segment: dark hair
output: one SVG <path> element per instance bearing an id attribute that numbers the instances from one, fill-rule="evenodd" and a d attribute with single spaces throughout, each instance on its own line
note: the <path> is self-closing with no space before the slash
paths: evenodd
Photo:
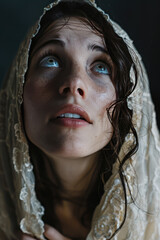
<path id="1" fill-rule="evenodd" d="M 125 202 L 125 210 L 124 219 L 120 227 L 110 239 L 113 237 L 122 226 L 126 218 L 127 204 L 125 182 L 126 180 L 123 175 L 123 163 L 136 152 L 138 145 L 138 141 L 136 131 L 132 123 L 132 111 L 127 106 L 127 98 L 132 92 L 136 86 L 131 83 L 129 74 L 132 65 L 134 70 L 137 83 L 137 74 L 136 67 L 129 52 L 126 44 L 122 38 L 116 34 L 112 26 L 98 10 L 91 5 L 84 2 L 66 1 L 65 2 L 61 2 L 46 13 L 42 18 L 40 23 L 41 27 L 37 35 L 33 38 L 30 51 L 33 49 L 39 39 L 44 33 L 47 27 L 54 21 L 62 18 L 67 20 L 71 17 L 80 17 L 85 22 L 90 25 L 97 34 L 103 35 L 108 52 L 113 62 L 115 69 L 115 73 L 113 81 L 116 92 L 116 100 L 109 109 L 106 110 L 110 121 L 112 123 L 114 132 L 110 143 L 105 147 L 102 150 L 104 157 L 98 170 L 100 172 L 101 178 L 99 178 L 94 186 L 94 190 L 90 191 L 87 197 L 86 202 L 88 209 L 86 216 L 90 216 L 92 219 L 93 212 L 97 204 L 98 204 L 103 193 L 103 184 L 108 180 L 112 173 L 112 168 L 113 164 L 118 158 L 119 151 L 123 143 L 126 136 L 129 132 L 132 132 L 135 138 L 135 142 L 119 165 L 119 173 L 124 190 Z M 40 168 L 39 164 L 44 165 L 43 160 L 36 162 L 33 157 L 32 160 L 36 171 L 35 172 L 37 182 L 38 180 L 37 189 L 37 195 L 43 204 L 44 199 L 43 190 L 43 185 L 44 183 L 44 191 L 50 191 L 50 185 L 46 175 L 44 175 L 44 166 Z M 61 200 L 58 197 L 58 188 L 57 182 L 54 187 L 54 199 Z M 114 108 L 111 115 L 109 110 L 112 106 Z M 95 190 L 95 185 L 97 188 L 97 193 Z M 84 222 L 85 216 L 83 216 L 83 224 Z M 43 184 L 42 182 L 43 177 Z"/>

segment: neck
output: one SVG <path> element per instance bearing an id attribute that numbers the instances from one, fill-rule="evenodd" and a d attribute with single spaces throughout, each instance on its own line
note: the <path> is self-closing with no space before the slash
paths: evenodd
<path id="1" fill-rule="evenodd" d="M 92 155 L 83 158 L 77 159 L 55 158 L 49 158 L 50 164 L 52 164 L 58 178 L 61 184 L 62 188 L 63 191 L 62 196 L 69 197 L 74 197 L 83 198 L 86 192 L 89 188 L 92 179 L 92 185 L 94 185 L 93 178 L 96 182 L 99 171 L 101 163 L 101 159 L 100 152 L 99 152 Z M 50 173 L 50 178 L 52 179 L 53 178 Z M 97 171 L 97 177 L 95 174 Z M 93 177 L 94 174 L 94 179 Z"/>
<path id="2" fill-rule="evenodd" d="M 45 188 L 42 183 L 42 189 L 41 184 L 37 184 L 37 195 L 39 199 L 45 207 L 45 214 L 43 220 L 48 224 L 52 226 L 53 222 L 55 227 L 62 232 L 67 236 L 81 236 L 85 239 L 90 229 L 91 220 L 94 209 L 98 203 L 96 198 L 93 197 L 90 204 L 87 203 L 88 198 L 95 188 L 94 194 L 97 198 L 96 188 L 97 181 L 103 159 L 100 152 L 80 159 L 77 159 L 50 158 L 43 155 L 43 160 L 40 156 L 41 162 L 41 167 L 39 168 L 38 160 L 35 163 L 35 170 L 37 167 L 37 173 L 40 169 L 40 173 L 37 175 L 38 183 L 41 183 L 42 178 L 41 180 L 40 176 L 45 179 L 47 176 L 49 186 L 48 184 Z M 85 222 L 87 225 L 87 227 L 84 226 L 82 222 L 82 216 L 85 216 Z M 49 189 L 52 184 L 59 188 L 51 190 Z M 86 211 L 88 215 L 86 217 Z M 50 196 L 48 199 L 48 194 Z"/>

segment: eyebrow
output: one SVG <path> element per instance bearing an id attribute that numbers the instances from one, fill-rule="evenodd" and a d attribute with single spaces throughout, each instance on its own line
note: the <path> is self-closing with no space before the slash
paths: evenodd
<path id="1" fill-rule="evenodd" d="M 62 47 L 66 46 L 65 45 L 65 42 L 63 40 L 57 39 L 53 39 L 49 40 L 40 45 L 39 47 L 32 51 L 34 52 L 31 54 L 32 58 L 34 54 L 35 56 L 35 53 L 39 51 L 40 49 L 45 47 L 46 46 L 51 44 L 58 45 Z"/>
<path id="2" fill-rule="evenodd" d="M 97 51 L 103 52 L 104 53 L 108 55 L 109 55 L 109 54 L 106 48 L 103 47 L 95 44 L 89 44 L 88 46 L 88 50 Z"/>
<path id="3" fill-rule="evenodd" d="M 31 55 L 33 58 L 33 55 L 36 55 L 34 54 L 40 50 L 40 49 L 45 47 L 46 46 L 51 44 L 56 45 L 58 45 L 64 48 L 65 46 L 65 42 L 63 40 L 55 38 L 56 39 L 52 39 L 47 41 L 42 44 L 36 49 L 35 50 Z M 99 45 L 93 44 L 89 44 L 87 48 L 89 50 L 102 52 L 108 55 L 109 55 L 109 54 L 106 48 L 103 47 Z"/>

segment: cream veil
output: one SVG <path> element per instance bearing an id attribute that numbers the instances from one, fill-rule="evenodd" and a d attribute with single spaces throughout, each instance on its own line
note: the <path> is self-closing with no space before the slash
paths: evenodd
<path id="1" fill-rule="evenodd" d="M 35 183 L 32 164 L 30 162 L 29 149 L 23 128 L 21 116 L 21 105 L 23 101 L 23 92 L 24 76 L 27 69 L 28 59 L 28 53 L 31 42 L 31 38 L 37 33 L 40 26 L 39 21 L 31 31 L 21 46 L 1 91 L 0 92 L 0 240 L 15 239 L 14 231 L 19 225 L 22 231 L 35 236 L 39 239 L 43 239 L 44 224 L 41 218 L 44 212 L 44 208 L 36 198 L 35 188 Z M 138 134 L 139 142 L 139 150 L 135 155 L 126 161 L 124 168 L 124 175 L 128 182 L 127 189 L 128 208 L 126 220 L 122 228 L 113 238 L 115 240 L 160 240 L 160 140 L 158 130 L 156 125 L 155 110 L 151 98 L 148 83 L 148 79 L 140 56 L 137 52 L 126 32 L 110 19 L 102 10 L 98 8 L 93 0 L 85 0 L 103 13 L 107 21 L 111 23 L 116 33 L 123 38 L 136 65 L 138 70 L 138 83 L 136 88 L 132 94 L 128 97 L 128 107 L 134 110 L 132 120 Z M 122 222 L 125 208 L 125 200 L 122 186 L 118 171 L 119 163 L 117 160 L 113 167 L 113 173 L 111 177 L 104 187 L 105 191 L 100 203 L 97 207 L 94 214 L 92 224 L 92 228 L 86 240 L 102 240 L 109 239 Z M 125 142 L 120 150 L 119 159 L 121 160 L 134 140 L 131 132 L 126 137 Z M 44 13 L 60 2 L 60 0 L 49 5 L 44 11 Z M 130 74 L 131 81 L 135 81 L 134 72 L 131 67 Z M 130 190 L 133 197 L 131 198 Z"/>

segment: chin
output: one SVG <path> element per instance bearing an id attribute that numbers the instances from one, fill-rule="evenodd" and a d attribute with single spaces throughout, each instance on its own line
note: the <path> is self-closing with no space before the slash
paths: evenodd
<path id="1" fill-rule="evenodd" d="M 91 156 L 97 155 L 101 150 L 103 147 L 99 149 L 93 148 L 92 146 L 92 148 L 88 146 L 87 150 L 85 145 L 85 149 L 83 145 L 83 147 L 66 148 L 56 149 L 56 151 L 54 150 L 47 151 L 43 151 L 49 158 L 54 159 L 72 159 L 80 159 L 85 158 Z"/>
<path id="2" fill-rule="evenodd" d="M 53 148 L 50 148 L 46 149 L 48 148 L 43 149 L 41 148 L 42 151 L 49 157 L 54 159 L 55 158 L 63 158 L 70 159 L 83 158 L 93 154 L 94 153 L 96 152 L 92 151 L 89 151 L 90 148 L 86 149 L 83 147 L 77 146 L 79 147 L 67 147 L 67 148 L 63 146 L 64 147 L 55 148 L 55 146 L 53 150 Z"/>
<path id="3" fill-rule="evenodd" d="M 55 159 L 53 158 L 73 159 L 83 158 L 88 156 L 89 155 L 91 154 L 89 153 L 82 152 L 84 153 L 77 151 L 55 151 L 57 152 L 53 151 L 51 152 L 45 152 L 45 154 L 51 158 Z"/>

